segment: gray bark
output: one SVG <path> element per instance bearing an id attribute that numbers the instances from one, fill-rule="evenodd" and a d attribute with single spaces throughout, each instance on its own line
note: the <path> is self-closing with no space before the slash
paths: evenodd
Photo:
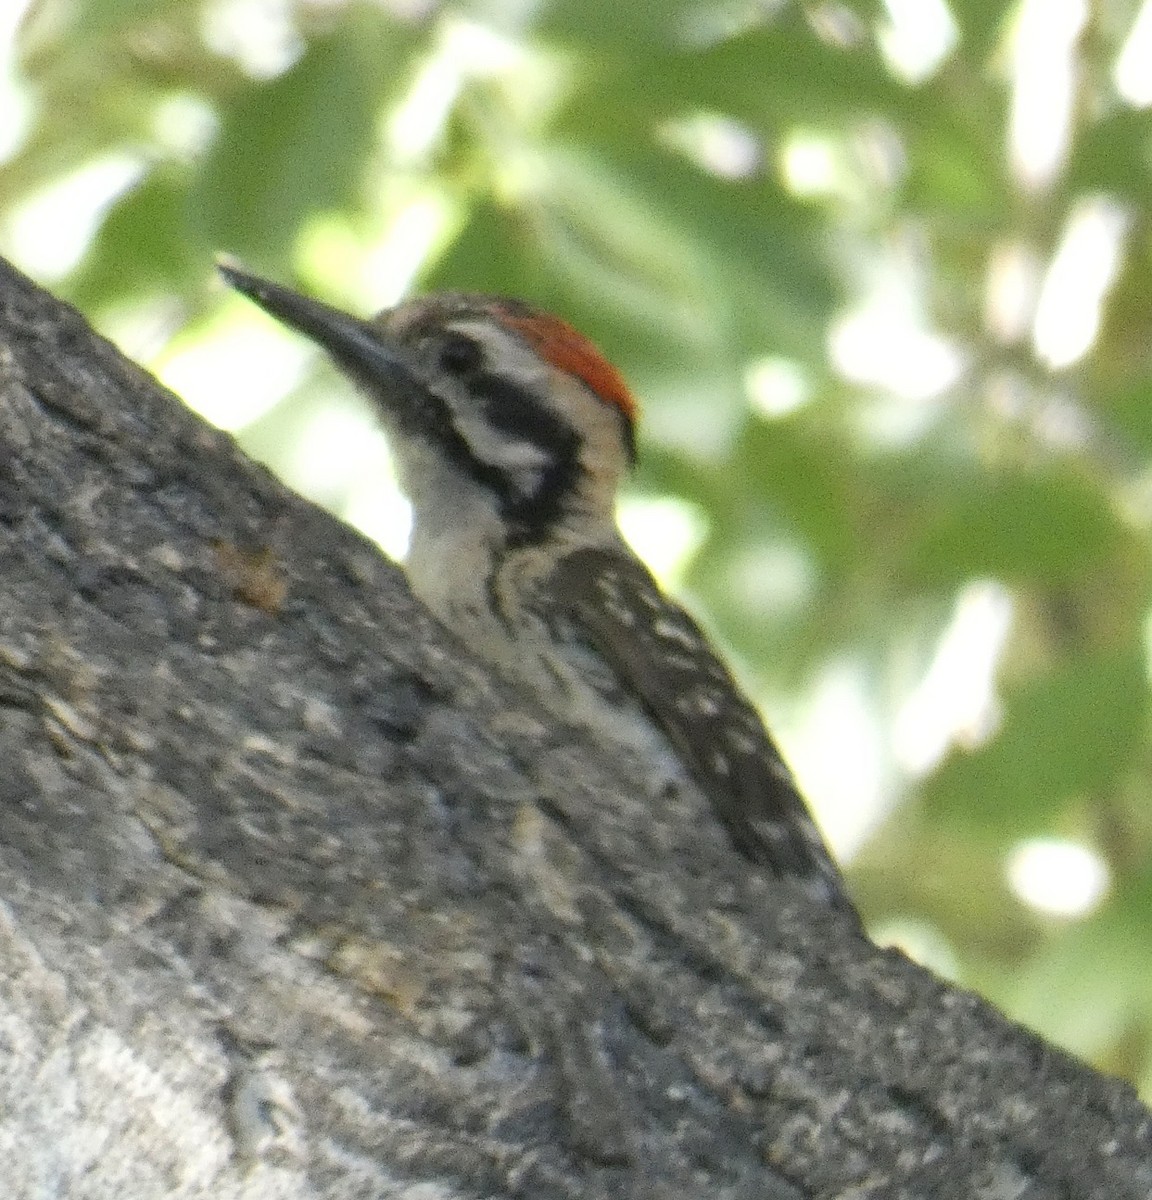
<path id="1" fill-rule="evenodd" d="M 697 796 L 654 797 L 644 765 L 554 724 L 486 672 L 413 601 L 400 572 L 359 536 L 294 496 L 93 334 L 79 316 L 5 266 L 0 269 L 0 1167 L 7 1198 L 456 1197 L 1147 1197 L 1152 1195 L 1152 1121 L 1126 1084 L 1100 1076 L 893 952 L 874 948 L 846 921 L 757 875 L 727 844 Z"/>

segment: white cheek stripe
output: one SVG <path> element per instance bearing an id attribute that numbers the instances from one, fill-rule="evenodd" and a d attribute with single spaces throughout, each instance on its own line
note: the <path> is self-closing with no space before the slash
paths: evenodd
<path id="1" fill-rule="evenodd" d="M 507 434 L 491 427 L 477 419 L 459 421 L 458 429 L 474 457 L 487 466 L 495 468 L 515 476 L 537 476 L 551 463 L 551 455 L 547 450 L 530 441 L 519 439 L 509 439 Z"/>

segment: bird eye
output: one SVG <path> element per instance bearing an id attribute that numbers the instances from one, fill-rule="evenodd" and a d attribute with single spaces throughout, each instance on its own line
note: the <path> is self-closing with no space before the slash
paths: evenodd
<path id="1" fill-rule="evenodd" d="M 484 357 L 482 349 L 473 339 L 461 334 L 448 334 L 442 340 L 437 352 L 437 359 L 441 368 L 452 375 L 463 376 L 471 374 L 482 366 Z"/>

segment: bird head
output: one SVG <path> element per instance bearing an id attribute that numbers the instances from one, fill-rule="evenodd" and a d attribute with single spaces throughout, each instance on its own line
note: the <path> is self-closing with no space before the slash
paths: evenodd
<path id="1" fill-rule="evenodd" d="M 478 294 L 440 293 L 413 299 L 366 320 L 230 266 L 220 266 L 224 279 L 275 318 L 315 341 L 366 393 L 381 415 L 404 487 L 413 505 L 415 529 L 449 523 L 513 545 L 535 545 L 561 533 L 592 542 L 615 536 L 614 511 L 618 485 L 635 458 L 634 427 L 637 407 L 622 377 L 590 341 L 563 320 L 519 301 Z"/>

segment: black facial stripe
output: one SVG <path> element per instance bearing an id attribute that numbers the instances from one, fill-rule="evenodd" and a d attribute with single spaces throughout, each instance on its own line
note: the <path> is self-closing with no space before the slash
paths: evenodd
<path id="1" fill-rule="evenodd" d="M 510 531 L 509 545 L 526 546 L 541 541 L 562 510 L 562 499 L 574 485 L 579 469 L 579 441 L 574 431 L 524 389 L 494 374 L 478 373 L 468 380 L 468 389 L 484 419 L 497 430 L 540 449 L 544 462 L 530 491 L 525 491 L 525 477 L 478 457 L 456 423 L 450 405 L 433 390 L 412 382 L 413 394 L 398 404 L 394 395 L 377 402 L 388 420 L 407 434 L 429 439 L 459 470 L 492 492 Z M 349 369 L 372 394 L 377 383 L 345 362 L 345 369 Z"/>
<path id="2" fill-rule="evenodd" d="M 511 530 L 510 544 L 521 546 L 540 541 L 546 534 L 549 526 L 560 516 L 563 498 L 574 486 L 579 469 L 579 439 L 570 426 L 536 399 L 528 390 L 498 375 L 482 373 L 471 378 L 469 389 L 486 421 L 494 428 L 540 450 L 545 463 L 531 492 L 523 491 L 523 480 L 501 472 L 504 486 L 497 493 L 503 514 Z"/>
<path id="3" fill-rule="evenodd" d="M 549 454 L 575 445 L 576 438 L 571 429 L 554 413 L 542 404 L 526 389 L 498 375 L 480 372 L 469 380 L 469 391 L 476 399 L 477 407 L 489 424 L 519 440 L 538 446 Z"/>
<path id="4" fill-rule="evenodd" d="M 501 500 L 509 482 L 504 472 L 475 456 L 468 442 L 456 426 L 451 409 L 445 400 L 432 389 L 412 380 L 409 395 L 398 398 L 390 388 L 388 395 L 376 400 L 379 381 L 349 362 L 341 362 L 344 369 L 357 380 L 379 407 L 387 423 L 406 435 L 422 438 L 435 444 L 442 454 L 463 474 L 473 477 Z"/>

